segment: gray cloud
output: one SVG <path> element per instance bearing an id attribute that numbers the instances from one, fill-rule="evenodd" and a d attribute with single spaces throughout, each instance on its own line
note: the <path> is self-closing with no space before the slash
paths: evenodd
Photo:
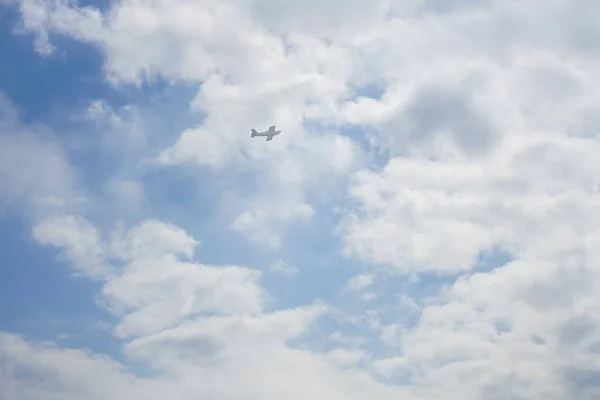
<path id="1" fill-rule="evenodd" d="M 400 154 L 411 154 L 412 150 L 423 151 L 427 154 L 435 154 L 436 140 L 447 135 L 464 154 L 471 156 L 485 156 L 502 135 L 493 125 L 489 118 L 482 114 L 473 101 L 472 96 L 467 86 L 435 85 L 425 85 L 418 88 L 396 118 L 391 119 L 383 128 L 384 136 L 389 137 L 393 148 Z"/>

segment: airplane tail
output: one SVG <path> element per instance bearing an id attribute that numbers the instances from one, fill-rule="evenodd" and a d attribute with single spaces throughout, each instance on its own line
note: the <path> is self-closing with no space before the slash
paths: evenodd
<path id="1" fill-rule="evenodd" d="M 258 132 L 254 129 L 251 129 L 251 137 L 254 137 L 257 133 Z"/>

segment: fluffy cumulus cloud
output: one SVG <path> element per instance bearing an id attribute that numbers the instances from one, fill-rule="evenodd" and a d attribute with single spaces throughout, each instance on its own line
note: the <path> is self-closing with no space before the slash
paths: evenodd
<path id="1" fill-rule="evenodd" d="M 582 399 L 600 398 L 600 150 L 600 33 L 594 15 L 600 14 L 600 3 L 591 1 L 283 0 L 119 0 L 97 8 L 63 0 L 12 0 L 3 5 L 19 12 L 19 34 L 28 34 L 37 57 L 53 59 L 69 40 L 90 47 L 101 56 L 106 89 L 120 94 L 156 83 L 193 89 L 193 95 L 173 95 L 178 108 L 153 108 L 138 98 L 122 109 L 106 100 L 92 101 L 84 115 L 99 124 L 105 152 L 120 156 L 119 170 L 100 185 L 79 169 L 71 147 L 57 139 L 61 129 L 24 121 L 8 98 L 0 97 L 0 211 L 24 216 L 38 245 L 53 249 L 79 278 L 97 282 L 96 304 L 114 317 L 110 334 L 122 347 L 112 354 L 42 342 L 18 332 L 0 332 L 0 397 L 18 400 L 59 399 L 281 399 Z M 163 204 L 167 196 L 151 196 L 165 187 L 154 176 L 198 175 L 207 192 L 193 203 Z M 272 141 L 250 137 L 250 128 L 261 130 L 275 124 L 283 132 Z M 318 263 L 308 253 L 325 248 Z M 199 222 L 204 205 L 212 216 Z M 106 203 L 106 193 L 121 200 Z"/>

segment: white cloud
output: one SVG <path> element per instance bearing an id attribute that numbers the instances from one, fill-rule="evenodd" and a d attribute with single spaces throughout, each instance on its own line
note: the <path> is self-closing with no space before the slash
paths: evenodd
<path id="1" fill-rule="evenodd" d="M 128 179 L 115 179 L 108 182 L 105 186 L 108 193 L 120 205 L 126 210 L 133 211 L 141 209 L 143 207 L 145 200 L 145 192 L 143 183 L 138 180 Z"/>
<path id="2" fill-rule="evenodd" d="M 111 236 L 111 250 L 123 260 L 129 262 L 142 259 L 154 259 L 166 255 L 181 255 L 189 258 L 193 256 L 195 247 L 199 242 L 190 236 L 182 229 L 178 227 L 155 220 L 147 220 L 125 232 L 122 226 L 118 226 L 113 232 Z"/>
<path id="3" fill-rule="evenodd" d="M 231 224 L 231 228 L 237 231 L 248 234 L 250 240 L 276 248 L 281 247 L 281 239 L 276 226 L 272 226 L 281 222 L 300 221 L 300 222 L 310 220 L 314 215 L 314 211 L 312 207 L 305 203 L 296 203 L 289 201 L 285 198 L 278 198 L 266 204 L 260 204 L 244 212 L 235 219 Z"/>
<path id="4" fill-rule="evenodd" d="M 147 144 L 147 139 L 146 131 L 148 123 L 141 118 L 138 108 L 134 105 L 128 104 L 115 109 L 106 100 L 95 100 L 90 102 L 86 108 L 80 113 L 79 118 L 83 120 L 94 122 L 101 135 L 103 146 L 114 153 L 128 154 L 134 150 L 141 149 Z"/>
<path id="5" fill-rule="evenodd" d="M 293 266 L 281 259 L 277 259 L 269 265 L 269 270 L 274 273 L 281 274 L 290 277 L 295 275 L 299 272 L 298 268 Z"/>
<path id="6" fill-rule="evenodd" d="M 254 282 L 259 276 L 257 272 L 237 267 L 216 267 L 182 263 L 170 257 L 163 257 L 154 261 L 138 261 L 129 265 L 122 275 L 106 284 L 103 291 L 111 308 L 118 312 L 129 311 L 117 328 L 117 333 L 122 336 L 146 334 L 167 328 L 182 318 L 201 313 L 256 313 L 262 310 L 262 290 Z"/>
<path id="7" fill-rule="evenodd" d="M 264 294 L 256 282 L 260 274 L 249 269 L 231 266 L 216 267 L 181 261 L 177 257 L 192 257 L 198 242 L 181 229 L 155 220 L 145 221 L 126 231 L 119 225 L 112 231 L 107 240 L 103 239 L 95 227 L 81 217 L 67 216 L 45 220 L 34 227 L 34 235 L 39 244 L 52 246 L 62 249 L 78 271 L 93 278 L 103 278 L 106 282 L 103 288 L 103 305 L 122 317 L 122 321 L 115 330 L 119 336 L 147 334 L 170 327 L 181 318 L 201 313 L 256 313 L 261 311 Z"/>
<path id="8" fill-rule="evenodd" d="M 366 288 L 373 284 L 375 279 L 375 276 L 371 274 L 360 274 L 348 280 L 346 287 L 349 290 L 361 290 Z"/>
<path id="9" fill-rule="evenodd" d="M 555 138 L 539 135 L 527 140 L 515 139 L 487 159 L 474 161 L 455 159 L 435 161 L 398 158 L 391 160 L 382 173 L 364 172 L 358 175 L 351 192 L 360 207 L 345 220 L 344 231 L 347 248 L 368 262 L 390 264 L 404 271 L 413 269 L 426 270 L 459 271 L 473 266 L 479 253 L 497 247 L 506 249 L 516 257 L 551 257 L 551 253 L 562 248 L 575 246 L 589 235 L 595 235 L 595 220 L 600 204 L 597 192 L 597 179 L 591 172 L 600 167 L 595 154 L 600 148 L 596 140 L 579 138 Z"/>
<path id="10" fill-rule="evenodd" d="M 360 350 L 350 350 L 342 348 L 337 348 L 327 353 L 327 358 L 331 359 L 334 363 L 342 367 L 355 367 L 366 355 L 364 351 Z"/>
<path id="11" fill-rule="evenodd" d="M 140 396 L 149 399 L 160 399 L 166 396 L 175 396 L 179 398 L 191 398 L 217 396 L 223 398 L 239 398 L 240 393 L 249 398 L 276 399 L 285 396 L 292 399 L 313 398 L 325 395 L 331 399 L 362 399 L 369 395 L 376 395 L 380 398 L 390 399 L 402 396 L 401 392 L 394 392 L 374 382 L 358 371 L 343 372 L 323 360 L 318 359 L 305 352 L 288 350 L 280 347 L 248 346 L 248 341 L 238 348 L 244 350 L 235 354 L 236 363 L 226 362 L 230 354 L 224 354 L 225 360 L 218 360 L 213 364 L 203 365 L 198 355 L 203 349 L 201 340 L 196 336 L 194 345 L 187 343 L 187 353 L 183 348 L 169 347 L 168 342 L 154 343 L 153 355 L 159 350 L 163 360 L 178 351 L 190 358 L 186 374 L 171 368 L 172 373 L 178 372 L 176 378 L 145 379 L 122 374 L 120 365 L 102 358 L 92 358 L 83 352 L 77 351 L 64 352 L 55 348 L 32 345 L 13 335 L 3 335 L 0 348 L 0 359 L 5 360 L 34 378 L 43 377 L 44 381 L 34 385 L 6 380 L 8 386 L 3 386 L 4 392 L 12 391 L 16 398 L 38 398 L 42 396 L 57 396 L 64 399 L 87 398 L 106 398 L 123 399 Z M 304 374 L 310 370 L 310 384 L 297 385 L 298 374 Z M 5 376 L 9 378 L 13 377 L 13 370 L 7 370 Z M 69 392 L 63 391 L 66 386 Z"/>
<path id="12" fill-rule="evenodd" d="M 19 112 L 6 96 L 0 92 L 0 209 L 14 210 L 34 217 L 59 210 L 66 206 L 76 206 L 80 199 L 75 189 L 77 175 L 70 165 L 52 132 L 43 126 L 25 125 L 19 119 Z"/>
<path id="13" fill-rule="evenodd" d="M 67 259 L 72 262 L 75 270 L 94 278 L 100 278 L 110 273 L 110 268 L 106 259 L 106 253 L 103 247 L 102 240 L 96 228 L 83 218 L 76 216 L 68 215 L 70 216 L 54 217 L 43 220 L 33 227 L 33 235 L 36 241 L 41 245 L 52 246 L 63 249 Z"/>
<path id="14" fill-rule="evenodd" d="M 110 394 L 102 388 L 109 385 L 117 398 L 142 395 L 148 398 L 163 398 L 167 393 L 182 398 L 195 398 L 199 395 L 219 395 L 225 398 L 237 398 L 241 392 L 254 398 L 278 398 L 286 393 L 294 399 L 327 394 L 332 398 L 352 398 L 361 399 L 370 394 L 391 398 L 401 393 L 378 383 L 365 373 L 357 371 L 344 373 L 338 356 L 330 361 L 310 351 L 291 348 L 287 342 L 304 334 L 318 317 L 328 311 L 326 306 L 318 303 L 304 307 L 267 312 L 263 309 L 264 293 L 257 281 L 260 273 L 243 267 L 209 266 L 179 261 L 175 255 L 190 256 L 192 247 L 196 242 L 179 229 L 156 221 L 148 221 L 130 229 L 125 235 L 113 235 L 106 246 L 108 256 L 125 260 L 106 280 L 102 292 L 102 303 L 119 318 L 115 333 L 125 340 L 124 353 L 130 360 L 142 361 L 163 374 L 153 379 L 135 377 L 124 372 L 125 367 L 109 359 L 74 350 L 62 350 L 53 346 L 32 344 L 17 335 L 3 333 L 0 337 L 0 364 L 4 368 L 1 393 L 18 397 L 52 395 L 68 398 L 102 398 Z M 79 244 L 72 240 L 56 240 L 47 243 L 65 247 L 77 263 Z M 294 386 L 298 375 L 311 371 L 311 387 Z M 38 385 L 20 379 L 13 366 L 27 373 Z"/>
<path id="15" fill-rule="evenodd" d="M 365 301 L 370 301 L 376 298 L 376 294 L 372 292 L 367 290 L 375 281 L 376 277 L 372 274 L 359 274 L 349 279 L 346 283 L 342 292 L 359 294 L 361 299 Z"/>

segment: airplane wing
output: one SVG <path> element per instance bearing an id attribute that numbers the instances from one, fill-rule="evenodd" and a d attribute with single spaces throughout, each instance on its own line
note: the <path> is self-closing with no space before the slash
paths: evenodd
<path id="1" fill-rule="evenodd" d="M 268 129 L 271 131 L 273 131 L 274 130 L 276 126 L 272 126 Z"/>
<path id="2" fill-rule="evenodd" d="M 271 141 L 273 138 L 273 136 L 267 136 L 266 141 Z"/>

